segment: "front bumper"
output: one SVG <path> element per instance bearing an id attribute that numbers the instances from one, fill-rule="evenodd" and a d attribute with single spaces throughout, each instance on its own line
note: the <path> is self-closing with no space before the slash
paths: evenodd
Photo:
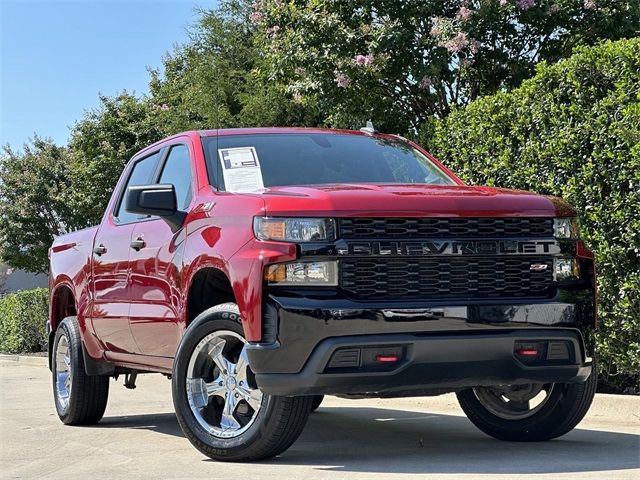
<path id="1" fill-rule="evenodd" d="M 343 298 L 321 295 L 272 295 L 264 302 L 263 332 L 268 333 L 261 343 L 253 343 L 248 346 L 249 359 L 257 384 L 264 393 L 276 395 L 344 394 L 349 395 L 390 396 L 430 395 L 477 386 L 508 384 L 584 382 L 592 372 L 592 336 L 595 316 L 593 290 L 585 289 L 577 291 L 561 291 L 553 301 L 499 305 L 483 303 L 449 306 L 421 304 L 394 306 L 356 302 Z M 542 359 L 534 364 L 516 356 L 513 347 L 519 342 L 560 342 L 568 345 L 571 355 L 562 361 Z M 369 360 L 377 353 L 396 353 L 399 361 L 379 366 Z M 346 350 L 347 362 L 340 367 L 339 356 Z"/>
<path id="2" fill-rule="evenodd" d="M 514 357 L 514 345 L 519 341 L 540 341 L 570 344 L 572 351 L 582 355 L 581 340 L 575 331 L 544 331 L 534 330 L 526 332 L 516 331 L 492 334 L 431 336 L 402 334 L 343 337 L 324 340 L 314 351 L 302 371 L 291 374 L 256 374 L 256 380 L 263 393 L 283 395 L 348 394 L 357 395 L 398 396 L 441 393 L 470 387 L 512 384 L 584 382 L 591 373 L 591 360 L 578 360 L 573 356 L 561 364 L 553 361 L 543 365 L 527 366 Z M 354 352 L 360 352 L 361 360 L 375 352 L 401 352 L 398 361 L 391 365 L 353 366 Z M 341 359 L 352 366 L 340 367 Z"/>

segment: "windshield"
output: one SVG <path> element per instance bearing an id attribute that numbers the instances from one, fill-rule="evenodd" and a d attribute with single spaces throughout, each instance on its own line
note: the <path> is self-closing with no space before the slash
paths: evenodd
<path id="1" fill-rule="evenodd" d="M 202 138 L 211 185 L 219 184 L 219 190 L 225 190 L 225 179 L 228 191 L 251 191 L 248 187 L 243 190 L 235 185 L 238 177 L 230 176 L 244 169 L 244 181 L 251 172 L 254 176 L 248 181 L 262 183 L 259 187 L 347 183 L 361 183 L 454 185 L 454 181 L 424 155 L 399 139 L 386 139 L 348 134 L 296 133 L 292 134 L 263 134 L 233 135 Z"/>

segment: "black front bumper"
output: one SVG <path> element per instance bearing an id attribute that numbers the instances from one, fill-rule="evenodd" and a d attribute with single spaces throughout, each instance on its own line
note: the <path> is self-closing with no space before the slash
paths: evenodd
<path id="1" fill-rule="evenodd" d="M 261 391 L 275 395 L 350 394 L 357 395 L 395 396 L 436 394 L 470 387 L 512 384 L 584 382 L 591 373 L 591 360 L 571 358 L 561 364 L 556 361 L 533 366 L 526 365 L 514 356 L 514 345 L 518 342 L 544 341 L 571 345 L 572 350 L 582 357 L 582 342 L 577 332 L 532 330 L 525 332 L 514 331 L 490 334 L 440 335 L 399 334 L 340 337 L 325 340 L 318 345 L 302 370 L 297 373 L 256 373 L 256 379 Z M 353 365 L 351 360 L 362 357 L 378 352 L 391 352 L 402 352 L 392 365 Z M 340 364 L 340 358 L 348 359 L 349 366 L 331 366 Z M 255 359 L 256 349 L 250 356 Z"/>
<path id="2" fill-rule="evenodd" d="M 498 305 L 483 303 L 449 306 L 416 303 L 397 306 L 373 302 L 368 304 L 322 293 L 299 295 L 271 295 L 264 304 L 263 325 L 266 341 L 248 346 L 249 359 L 257 384 L 264 393 L 279 395 L 347 394 L 351 395 L 388 396 L 430 395 L 472 387 L 508 384 L 584 382 L 592 370 L 591 349 L 595 314 L 593 291 L 589 288 L 582 290 L 560 291 L 556 298 L 544 302 Z M 570 355 L 563 360 L 540 358 L 533 363 L 514 354 L 515 346 L 525 342 L 562 343 L 568 346 Z M 377 364 L 372 357 L 391 352 L 399 358 L 391 363 Z M 347 361 L 339 362 L 342 354 Z"/>

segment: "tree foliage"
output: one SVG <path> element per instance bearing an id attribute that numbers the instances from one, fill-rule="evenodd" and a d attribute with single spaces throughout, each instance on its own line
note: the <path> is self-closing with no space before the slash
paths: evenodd
<path id="1" fill-rule="evenodd" d="M 162 126 L 161 114 L 148 98 L 140 99 L 126 92 L 122 92 L 114 97 L 100 96 L 100 107 L 89 111 L 73 128 L 69 148 L 69 170 L 68 179 L 69 193 L 67 200 L 72 211 L 69 223 L 79 228 L 99 223 L 114 187 L 127 161 L 138 151 L 161 139 L 168 133 Z"/>
<path id="2" fill-rule="evenodd" d="M 209 129 L 247 126 L 304 125 L 320 123 L 314 109 L 292 102 L 281 86 L 274 82 L 265 82 L 256 73 L 262 60 L 261 50 L 257 47 L 256 30 L 248 19 L 250 9 L 247 2 L 233 0 L 224 2 L 215 10 L 203 10 L 198 23 L 191 31 L 191 42 L 177 48 L 165 58 L 162 70 L 152 70 L 151 75 L 151 100 L 160 111 L 159 116 L 165 130 L 174 132 L 192 129 Z"/>
<path id="3" fill-rule="evenodd" d="M 25 145 L 23 152 L 16 152 L 9 147 L 5 147 L 0 158 L 0 254 L 3 260 L 15 268 L 21 268 L 36 272 L 45 272 L 49 269 L 47 253 L 54 237 L 68 229 L 67 219 L 71 217 L 67 197 L 69 190 L 69 152 L 67 148 L 54 145 L 50 140 L 35 137 L 30 144 Z"/>
<path id="4" fill-rule="evenodd" d="M 166 132 L 160 129 L 148 100 L 137 98 L 125 92 L 113 97 L 100 97 L 101 106 L 87 112 L 84 118 L 73 127 L 69 147 L 58 146 L 48 139 L 35 138 L 19 152 L 5 146 L 0 162 L 0 256 L 12 267 L 43 273 L 48 271 L 48 249 L 57 235 L 99 223 L 112 191 L 126 163 L 135 152 L 162 138 Z"/>
<path id="5" fill-rule="evenodd" d="M 48 316 L 48 290 L 43 287 L 30 290 L 25 290 L 0 297 L 0 353 L 18 353 L 46 351 L 46 347 L 48 340 L 45 326 Z"/>
<path id="6" fill-rule="evenodd" d="M 640 25 L 640 3 L 635 0 L 354 0 L 255 0 L 251 17 L 260 33 L 257 37 L 264 56 L 263 73 L 268 80 L 284 84 L 294 101 L 317 105 L 328 125 L 354 127 L 371 118 L 382 130 L 401 133 L 416 130 L 431 116 L 445 117 L 453 106 L 463 105 L 480 96 L 514 88 L 532 75 L 536 64 L 543 60 L 554 62 L 570 55 L 575 46 L 595 43 L 602 39 L 615 39 L 636 34 Z"/>

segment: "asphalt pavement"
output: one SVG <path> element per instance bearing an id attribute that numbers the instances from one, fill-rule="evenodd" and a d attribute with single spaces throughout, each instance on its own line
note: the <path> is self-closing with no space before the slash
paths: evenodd
<path id="1" fill-rule="evenodd" d="M 104 419 L 96 427 L 66 427 L 57 419 L 52 398 L 50 373 L 45 367 L 0 359 L 0 478 L 79 479 L 163 479 L 167 478 L 246 479 L 398 479 L 402 478 L 525 479 L 531 478 L 630 479 L 640 480 L 640 396 L 598 395 L 588 415 L 576 430 L 559 439 L 541 443 L 507 443 L 487 437 L 468 421 L 458 406 L 454 395 L 426 398 L 375 400 L 346 400 L 330 397 L 311 416 L 303 434 L 289 450 L 277 458 L 257 463 L 239 464 L 215 462 L 203 456 L 183 437 L 173 412 L 169 381 L 160 375 L 144 375 L 139 378 L 137 390 L 126 390 L 120 382 L 112 381 L 109 402 Z"/>

